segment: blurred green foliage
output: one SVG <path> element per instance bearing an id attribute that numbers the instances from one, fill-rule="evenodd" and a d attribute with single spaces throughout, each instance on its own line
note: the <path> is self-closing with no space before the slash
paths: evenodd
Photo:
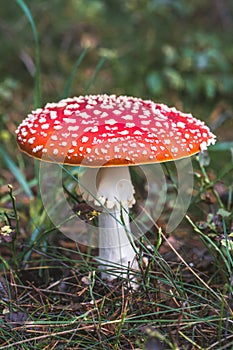
<path id="1" fill-rule="evenodd" d="M 128 94 L 153 99 L 171 104 L 183 103 L 189 107 L 198 109 L 197 105 L 210 106 L 221 100 L 230 102 L 233 88 L 233 45 L 232 41 L 233 19 L 233 2 L 229 0 L 121 0 L 68 0 L 64 1 L 52 0 L 31 0 L 26 2 L 34 18 L 38 30 L 41 48 L 41 65 L 44 100 L 56 99 L 61 95 L 68 77 L 76 61 L 83 51 L 88 49 L 88 53 L 79 68 L 70 92 L 71 95 L 84 93 L 88 82 L 101 58 L 105 57 L 105 62 L 96 79 L 91 85 L 88 92 L 93 93 L 103 92 L 121 94 Z M 29 87 L 33 85 L 35 50 L 33 36 L 27 19 L 15 1 L 1 0 L 0 27 L 1 40 L 0 53 L 0 87 L 6 79 L 11 79 Z"/>

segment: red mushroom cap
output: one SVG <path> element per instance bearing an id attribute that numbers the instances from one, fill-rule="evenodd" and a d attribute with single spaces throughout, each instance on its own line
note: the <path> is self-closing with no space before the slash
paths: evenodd
<path id="1" fill-rule="evenodd" d="M 131 165 L 160 162 L 179 159 L 190 156 L 205 149 L 211 144 L 215 144 L 215 137 L 204 123 L 191 115 L 180 112 L 163 104 L 158 104 L 151 101 L 127 96 L 103 95 L 90 95 L 64 99 L 56 103 L 48 103 L 44 108 L 33 111 L 19 126 L 17 132 L 17 139 L 20 149 L 33 157 L 48 161 L 63 163 L 73 165 L 81 165 L 93 167 L 98 166 L 112 166 Z"/>

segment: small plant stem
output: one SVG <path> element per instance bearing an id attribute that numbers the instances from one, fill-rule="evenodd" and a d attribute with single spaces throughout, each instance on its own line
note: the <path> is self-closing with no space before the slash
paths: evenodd
<path id="1" fill-rule="evenodd" d="M 0 261 L 2 261 L 2 262 L 8 271 L 12 270 L 11 269 L 11 268 L 6 260 L 0 255 Z"/>
<path id="2" fill-rule="evenodd" d="M 200 346 L 186 335 L 181 331 L 179 331 L 179 334 L 184 338 L 191 344 L 192 344 L 193 348 L 194 350 L 194 348 L 200 350 L 204 350 L 204 348 Z"/>
<path id="3" fill-rule="evenodd" d="M 204 183 L 209 187 L 211 187 L 211 189 L 221 208 L 224 208 L 224 205 L 218 193 L 211 182 L 207 173 L 204 166 L 203 165 L 199 163 L 200 168 L 202 172 L 204 179 Z"/>
<path id="4" fill-rule="evenodd" d="M 214 247 L 215 251 L 216 250 L 223 260 L 227 268 L 228 273 L 231 274 L 231 268 L 230 268 L 227 260 L 220 248 L 207 236 L 203 234 L 203 233 L 195 224 L 187 214 L 186 216 L 186 218 L 193 228 L 195 232 L 196 232 L 203 238 L 206 243 L 206 241 L 211 244 L 210 245 Z M 215 296 L 216 295 L 217 295 L 212 289 L 211 290 Z M 209 290 L 211 288 L 207 285 L 206 285 Z"/>
<path id="5" fill-rule="evenodd" d="M 233 193 L 233 185 L 231 185 L 230 187 L 229 185 L 228 199 L 227 206 L 227 210 L 230 211 L 231 209 L 232 202 L 233 198 L 232 199 Z"/>
<path id="6" fill-rule="evenodd" d="M 124 325 L 127 314 L 128 300 L 127 298 L 125 302 L 125 297 L 124 288 L 122 285 L 122 306 L 121 321 L 118 326 L 117 329 L 117 335 L 116 333 L 117 340 L 117 344 L 115 344 L 116 349 L 118 349 L 118 346 L 120 346 L 120 341 L 123 325 Z"/>
<path id="7" fill-rule="evenodd" d="M 96 324 L 94 317 L 93 315 L 93 322 L 95 326 L 97 335 L 99 340 L 100 344 L 102 343 L 101 332 L 101 328 L 102 322 L 99 308 L 93 292 L 94 287 L 95 283 L 95 271 L 93 271 L 91 275 L 92 278 L 91 283 L 89 287 L 90 296 L 92 301 L 94 305 L 94 309 L 91 311 L 95 311 L 97 312 L 98 324 Z"/>
<path id="8" fill-rule="evenodd" d="M 225 300 L 228 288 L 228 286 L 229 285 L 225 284 L 223 289 L 222 296 L 222 302 L 220 304 L 220 314 L 218 330 L 218 338 L 219 344 L 220 346 L 222 339 L 223 341 L 223 336 L 222 332 L 223 328 L 223 323 L 224 317 L 225 305 L 224 300 Z M 226 322 L 227 324 L 227 320 L 228 320 L 227 318 Z"/>
<path id="9" fill-rule="evenodd" d="M 19 235 L 19 219 L 16 206 L 16 202 L 15 198 L 13 194 L 13 189 L 12 185 L 8 184 L 9 193 L 12 203 L 14 215 L 16 221 L 15 232 L 15 236 L 12 242 L 11 247 L 12 245 L 12 250 L 13 258 L 15 265 L 18 266 L 18 262 L 16 250 L 16 242 Z"/>

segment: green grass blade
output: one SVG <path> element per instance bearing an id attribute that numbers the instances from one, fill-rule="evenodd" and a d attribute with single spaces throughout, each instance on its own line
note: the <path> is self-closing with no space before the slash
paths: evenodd
<path id="1" fill-rule="evenodd" d="M 77 72 L 78 67 L 79 67 L 87 53 L 88 49 L 87 48 L 82 51 L 82 52 L 75 63 L 73 69 L 68 78 L 62 95 L 61 98 L 65 98 L 69 95 L 72 84 L 74 80 L 75 76 Z"/>
<path id="2" fill-rule="evenodd" d="M 105 57 L 101 57 L 91 77 L 86 86 L 84 92 L 85 90 L 85 94 L 89 92 L 88 91 L 92 84 L 96 78 L 97 75 L 99 71 L 102 67 L 105 62 L 106 58 Z"/>
<path id="3" fill-rule="evenodd" d="M 31 200 L 33 197 L 33 195 L 31 190 L 24 176 L 20 170 L 2 147 L 0 145 L 0 155 L 5 162 L 7 166 L 12 173 L 21 185 L 28 196 Z"/>
<path id="4" fill-rule="evenodd" d="M 34 93 L 34 106 L 35 108 L 41 105 L 41 97 L 40 76 L 40 51 L 38 34 L 35 23 L 33 17 L 29 8 L 26 4 L 24 0 L 16 0 L 17 3 L 20 7 L 24 13 L 28 20 L 31 26 L 35 43 L 35 56 L 36 72 L 34 82 L 35 80 Z"/>

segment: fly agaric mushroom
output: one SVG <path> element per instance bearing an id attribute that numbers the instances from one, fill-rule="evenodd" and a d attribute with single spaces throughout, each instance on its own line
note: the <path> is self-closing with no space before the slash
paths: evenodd
<path id="1" fill-rule="evenodd" d="M 46 161 L 86 167 L 86 173 L 80 180 L 84 199 L 93 202 L 98 206 L 102 206 L 102 212 L 99 217 L 99 259 L 103 270 L 102 277 L 111 279 L 120 274 L 125 274 L 128 267 L 139 268 L 135 257 L 137 253 L 130 230 L 130 222 L 128 212 L 135 202 L 134 191 L 129 172 L 129 166 L 169 161 L 187 157 L 204 150 L 211 144 L 215 144 L 215 137 L 204 123 L 191 115 L 180 112 L 163 104 L 158 104 L 151 101 L 127 96 L 103 95 L 90 95 L 64 99 L 56 103 L 49 103 L 42 109 L 35 110 L 22 122 L 17 131 L 17 139 L 20 149 L 33 157 Z M 107 273 L 116 263 L 121 267 L 115 275 Z"/>

